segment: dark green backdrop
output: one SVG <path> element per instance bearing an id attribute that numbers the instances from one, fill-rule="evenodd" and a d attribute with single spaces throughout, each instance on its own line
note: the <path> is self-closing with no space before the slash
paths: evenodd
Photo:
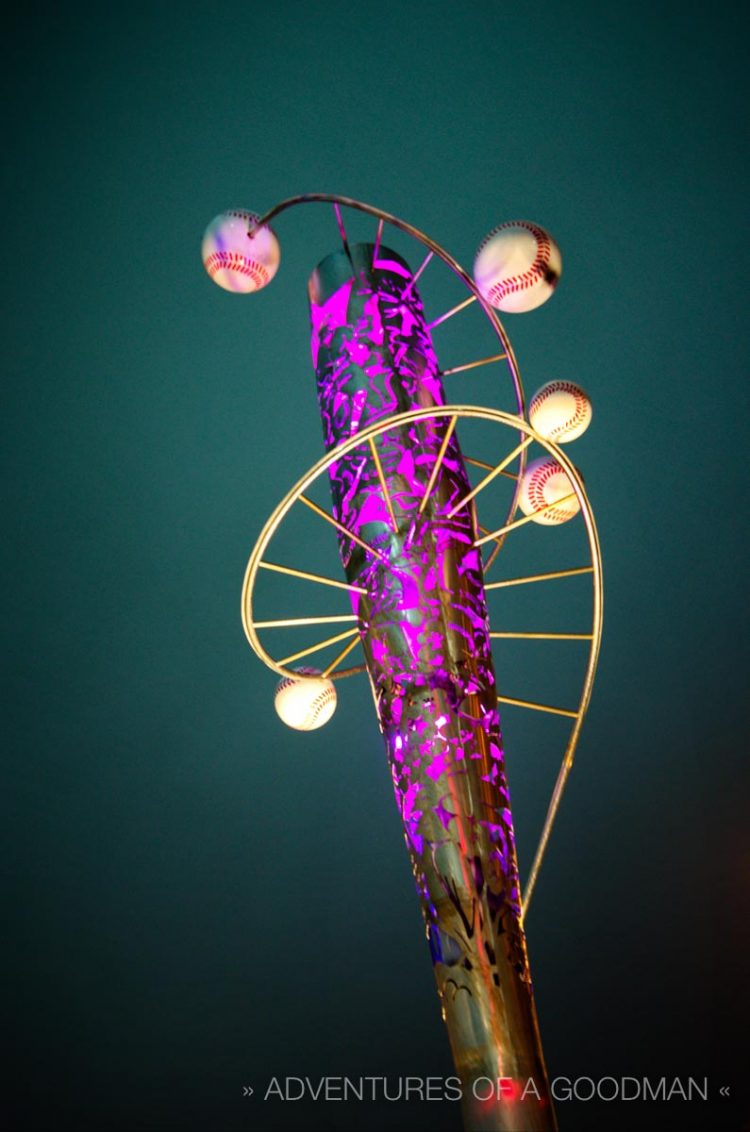
<path id="1" fill-rule="evenodd" d="M 522 216 L 548 226 L 564 249 L 565 277 L 548 306 L 507 322 L 529 392 L 557 375 L 581 381 L 594 398 L 595 424 L 575 448 L 597 514 L 604 550 L 607 608 L 601 669 L 576 768 L 527 927 L 542 1031 L 552 1075 L 710 1076 L 710 1105 L 561 1105 L 565 1130 L 707 1127 L 741 1128 L 742 1101 L 718 1098 L 720 1085 L 740 1098 L 744 1066 L 734 1033 L 746 1011 L 747 759 L 742 698 L 747 482 L 747 155 L 744 22 L 739 5 L 361 3 L 25 5 L 6 28 L 2 76 L 9 108 L 4 149 L 4 440 L 6 651 L 6 975 L 11 989 L 9 1121 L 19 1129 L 200 1129 L 459 1128 L 458 1105 L 287 1105 L 242 1097 L 242 1087 L 288 1074 L 449 1075 L 451 1063 L 368 686 L 349 681 L 330 727 L 307 737 L 285 731 L 272 710 L 273 679 L 246 647 L 237 613 L 244 560 L 269 510 L 321 451 L 309 356 L 305 288 L 308 272 L 337 242 L 329 213 L 303 210 L 279 222 L 283 267 L 268 291 L 245 300 L 219 292 L 202 271 L 198 247 L 205 223 L 224 207 L 264 208 L 296 191 L 340 191 L 373 202 L 421 226 L 469 266 L 478 240 L 496 222 Z M 550 728 L 548 753 L 508 714 L 508 745 L 524 869 L 560 751 Z M 447 365 L 477 355 L 469 316 L 444 341 Z M 435 312 L 458 297 L 436 271 L 424 294 Z M 466 400 L 499 404 L 488 373 L 466 384 Z"/>

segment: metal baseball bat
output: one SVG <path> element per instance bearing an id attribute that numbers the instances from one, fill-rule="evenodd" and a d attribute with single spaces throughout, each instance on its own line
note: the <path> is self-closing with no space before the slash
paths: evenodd
<path id="1" fill-rule="evenodd" d="M 352 597 L 434 966 L 438 992 L 462 1092 L 464 1123 L 468 1130 L 548 1132 L 557 1128 L 542 1052 L 522 922 L 519 877 L 503 751 L 482 570 L 472 501 L 448 514 L 472 490 L 452 422 L 433 419 L 391 429 L 332 465 L 330 476 L 334 516 L 374 552 L 341 534 L 339 549 L 347 580 L 367 590 Z M 325 444 L 329 450 L 373 421 L 418 407 L 444 404 L 439 367 L 412 272 L 400 256 L 386 248 L 361 243 L 332 254 L 319 264 L 309 282 L 313 358 Z"/>

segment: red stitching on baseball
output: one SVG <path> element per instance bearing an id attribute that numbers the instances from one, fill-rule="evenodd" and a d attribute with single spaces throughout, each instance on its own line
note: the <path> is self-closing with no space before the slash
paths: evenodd
<path id="1" fill-rule="evenodd" d="M 557 436 L 583 422 L 587 414 L 588 404 L 587 400 L 578 387 L 572 383 L 563 381 L 557 381 L 551 383 L 536 394 L 530 403 L 529 416 L 530 420 L 537 409 L 554 393 L 561 391 L 567 392 L 574 398 L 575 404 L 573 415 L 546 435 L 547 439 L 553 439 Z"/>
<path id="2" fill-rule="evenodd" d="M 315 697 L 310 706 L 310 710 L 313 712 L 313 716 L 317 715 L 319 709 L 323 707 L 333 699 L 335 694 L 334 690 L 329 688 L 325 688 Z"/>
<path id="3" fill-rule="evenodd" d="M 226 269 L 252 277 L 257 284 L 263 284 L 268 282 L 270 277 L 268 271 L 264 265 L 253 259 L 233 251 L 222 250 L 215 252 L 208 256 L 205 262 L 206 269 L 211 277 L 219 270 Z"/>
<path id="4" fill-rule="evenodd" d="M 544 495 L 544 486 L 553 475 L 562 474 L 567 479 L 567 475 L 559 463 L 551 459 L 536 469 L 527 485 L 527 493 L 535 514 L 549 504 Z M 574 501 L 570 500 L 564 509 L 555 506 L 544 512 L 545 516 L 564 519 L 572 516 L 570 509 Z"/>
<path id="5" fill-rule="evenodd" d="M 237 210 L 230 210 L 225 214 L 242 219 L 251 219 L 256 221 L 260 218 L 259 215 L 249 211 Z"/>
<path id="6" fill-rule="evenodd" d="M 539 227 L 529 222 L 521 221 L 513 221 L 500 224 L 488 234 L 477 249 L 477 256 L 492 238 L 500 231 L 510 228 L 521 228 L 529 231 L 536 240 L 537 248 L 536 257 L 530 268 L 521 274 L 509 277 L 501 282 L 495 284 L 487 291 L 486 298 L 492 303 L 508 295 L 528 288 L 547 276 L 551 251 L 551 242 L 547 233 Z M 548 281 L 554 286 L 557 281 L 556 276 Z"/>

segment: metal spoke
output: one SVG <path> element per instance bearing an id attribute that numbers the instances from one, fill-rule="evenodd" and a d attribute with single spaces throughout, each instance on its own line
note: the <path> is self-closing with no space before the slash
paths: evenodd
<path id="1" fill-rule="evenodd" d="M 465 462 L 469 464 L 483 469 L 489 471 L 493 469 L 493 465 L 475 458 L 464 456 Z M 503 470 L 500 474 L 512 480 L 517 480 L 517 474 Z"/>
<path id="2" fill-rule="evenodd" d="M 329 645 L 337 643 L 359 632 L 359 628 L 353 628 L 342 633 L 331 637 L 315 645 L 299 651 L 280 660 L 278 664 L 282 667 L 296 660 L 321 650 Z"/>
<path id="3" fill-rule="evenodd" d="M 479 484 L 474 488 L 461 500 L 452 509 L 448 514 L 448 518 L 452 518 L 455 513 L 463 507 L 473 498 L 487 486 L 522 452 L 533 442 L 533 437 L 528 437 L 515 448 L 481 480 Z"/>
<path id="4" fill-rule="evenodd" d="M 374 439 L 370 436 L 369 441 L 370 450 L 372 454 L 381 488 L 391 521 L 394 532 L 397 531 L 397 523 L 393 508 L 391 497 L 386 483 L 378 451 Z"/>
<path id="5" fill-rule="evenodd" d="M 494 362 L 507 359 L 507 352 L 494 355 L 468 363 L 440 371 L 440 376 L 443 377 L 465 371 Z"/>
<path id="6" fill-rule="evenodd" d="M 498 703 L 511 705 L 563 716 L 575 719 L 578 717 L 578 712 L 532 701 L 528 701 L 509 697 L 498 696 Z"/>
<path id="7" fill-rule="evenodd" d="M 484 563 L 483 568 L 485 575 L 491 567 L 497 558 L 504 543 L 504 535 L 503 538 L 495 540 L 496 545 L 495 546 Z"/>
<path id="8" fill-rule="evenodd" d="M 349 622 L 357 620 L 356 615 L 351 614 L 347 615 L 320 616 L 305 618 L 280 619 L 264 621 L 257 621 L 253 622 L 256 629 L 276 628 L 287 627 L 295 627 L 319 624 L 328 624 Z"/>
<path id="9" fill-rule="evenodd" d="M 367 669 L 365 664 L 361 664 L 337 671 L 332 672 L 329 677 L 333 682 L 340 680 L 352 677 L 352 676 L 364 673 L 368 670 Z"/>
<path id="10" fill-rule="evenodd" d="M 422 263 L 406 287 L 401 298 L 406 299 L 410 292 L 433 257 L 434 253 L 433 251 L 429 251 Z"/>
<path id="11" fill-rule="evenodd" d="M 491 539 L 492 534 L 486 526 L 479 524 L 479 529 L 481 533 L 490 537 Z M 503 540 L 499 539 L 495 539 L 496 545 L 496 551 L 500 550 L 503 544 Z M 486 564 L 484 568 L 486 571 Z"/>
<path id="12" fill-rule="evenodd" d="M 267 570 L 293 576 L 338 588 L 342 588 L 351 591 L 363 594 L 368 592 L 365 587 L 358 586 L 350 583 L 343 582 L 325 577 L 317 574 L 265 561 L 260 561 L 259 567 Z"/>
<path id="13" fill-rule="evenodd" d="M 370 546 L 324 510 L 300 492 L 298 497 L 300 501 L 346 536 L 356 543 L 366 551 L 374 556 L 386 566 L 391 566 L 387 558 L 374 548 Z"/>
<path id="14" fill-rule="evenodd" d="M 344 648 L 331 663 L 322 673 L 322 677 L 327 678 L 336 668 L 339 664 L 356 646 L 359 642 L 359 637 L 355 636 Z"/>
<path id="15" fill-rule="evenodd" d="M 502 580 L 485 584 L 485 591 L 511 586 L 550 580 L 563 577 L 574 576 L 593 572 L 593 566 L 585 566 L 576 568 Z"/>
<path id="16" fill-rule="evenodd" d="M 556 633 L 528 632 L 490 632 L 489 637 L 499 639 L 523 639 L 546 640 L 564 640 L 591 641 L 594 634 Z"/>
<path id="17" fill-rule="evenodd" d="M 576 497 L 575 492 L 571 492 L 565 496 L 548 504 L 529 515 L 526 515 L 485 536 L 480 539 L 475 541 L 473 545 L 477 547 L 533 520 L 537 517 L 570 500 Z"/>
<path id="18" fill-rule="evenodd" d="M 340 207 L 337 201 L 333 206 L 340 235 L 345 253 L 353 267 L 353 264 L 351 254 L 343 221 Z"/>
<path id="19" fill-rule="evenodd" d="M 426 325 L 426 329 L 430 330 L 447 320 L 476 301 L 476 296 L 472 295 L 454 307 L 432 322 Z"/>
<path id="20" fill-rule="evenodd" d="M 423 497 L 419 507 L 418 513 L 422 514 L 425 508 L 435 483 L 447 449 L 450 440 L 456 424 L 456 417 L 452 416 L 448 425 L 434 465 Z"/>
<path id="21" fill-rule="evenodd" d="M 382 217 L 381 217 L 378 224 L 373 254 L 373 270 L 379 253 L 383 229 L 384 221 Z"/>

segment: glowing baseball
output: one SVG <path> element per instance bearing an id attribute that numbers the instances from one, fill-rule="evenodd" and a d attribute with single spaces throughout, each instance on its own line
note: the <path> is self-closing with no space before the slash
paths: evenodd
<path id="1" fill-rule="evenodd" d="M 574 517 L 581 508 L 570 479 L 559 463 L 550 456 L 544 456 L 530 463 L 527 467 L 522 478 L 519 496 L 519 505 L 525 516 L 534 515 L 534 522 L 544 525 L 557 525 L 565 522 Z M 542 511 L 543 507 L 563 501 L 546 511 Z"/>
<path id="2" fill-rule="evenodd" d="M 528 413 L 530 425 L 544 438 L 559 443 L 568 443 L 580 437 L 587 430 L 592 418 L 592 408 L 590 399 L 583 389 L 570 381 L 556 380 L 546 384 L 535 393 L 530 402 Z"/>
<path id="3" fill-rule="evenodd" d="M 204 234 L 202 244 L 202 258 L 206 271 L 216 284 L 227 291 L 238 293 L 254 292 L 266 286 L 276 274 L 280 260 L 280 250 L 277 238 L 270 227 L 264 226 L 248 236 L 250 223 L 259 219 L 257 214 L 244 210 L 231 210 L 218 215 L 208 226 Z"/>
<path id="4" fill-rule="evenodd" d="M 473 273 L 475 282 L 482 296 L 496 309 L 510 313 L 518 313 L 532 310 L 544 303 L 553 293 L 562 271 L 561 253 L 553 238 L 540 226 L 528 221 L 508 221 L 493 229 L 480 244 L 475 258 Z"/>
<path id="5" fill-rule="evenodd" d="M 319 728 L 329 721 L 335 711 L 337 704 L 337 695 L 333 682 L 321 676 L 318 669 L 302 667 L 294 669 L 307 679 L 294 679 L 286 677 L 279 682 L 275 690 L 274 706 L 279 717 L 288 727 L 301 731 L 311 731 Z"/>

